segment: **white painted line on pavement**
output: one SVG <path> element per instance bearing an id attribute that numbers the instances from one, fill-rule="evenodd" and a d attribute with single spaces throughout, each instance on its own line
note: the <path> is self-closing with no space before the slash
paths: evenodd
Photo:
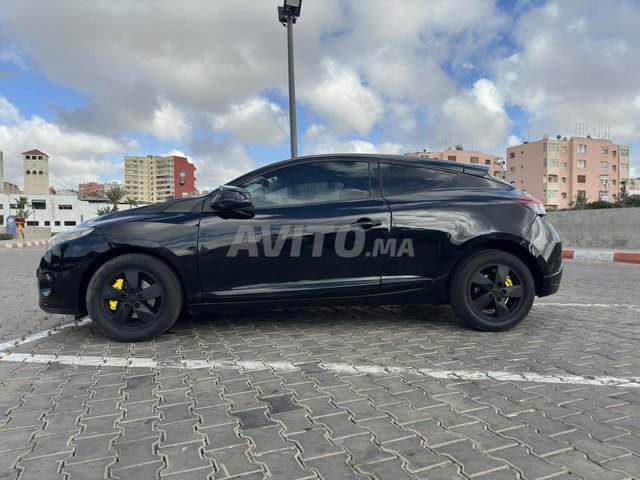
<path id="1" fill-rule="evenodd" d="M 451 370 L 405 367 L 386 367 L 375 365 L 357 365 L 345 363 L 318 363 L 319 367 L 332 372 L 350 375 L 367 374 L 376 376 L 395 375 L 409 375 L 445 379 L 467 380 L 474 381 L 489 380 L 522 382 L 609 386 L 632 388 L 640 388 L 640 377 L 627 378 L 623 377 L 601 376 L 587 377 L 572 375 L 546 375 L 534 373 L 521 373 L 494 371 Z M 298 364 L 287 362 L 234 361 L 196 360 L 182 359 L 160 360 L 151 358 L 94 356 L 51 355 L 14 353 L 0 354 L 0 362 L 17 362 L 45 364 L 52 363 L 77 366 L 180 369 L 192 370 L 203 369 L 226 370 L 230 369 L 255 370 L 271 369 L 275 371 L 285 371 L 300 370 Z"/>
<path id="2" fill-rule="evenodd" d="M 81 326 L 91 322 L 91 318 L 86 318 L 82 320 L 59 326 L 47 331 L 40 332 L 27 336 L 22 339 L 18 339 L 6 342 L 0 343 L 0 353 L 13 347 L 18 347 L 24 344 L 32 342 L 61 332 L 62 330 L 73 327 Z"/>

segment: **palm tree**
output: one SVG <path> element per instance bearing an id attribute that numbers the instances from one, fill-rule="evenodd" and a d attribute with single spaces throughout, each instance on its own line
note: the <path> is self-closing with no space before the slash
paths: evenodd
<path id="1" fill-rule="evenodd" d="M 112 212 L 110 207 L 102 207 L 97 210 L 97 215 L 100 216 L 105 215 Z"/>
<path id="2" fill-rule="evenodd" d="M 124 197 L 126 193 L 125 188 L 115 185 L 105 191 L 105 195 L 112 204 L 112 212 L 118 211 L 118 204 Z"/>
<path id="3" fill-rule="evenodd" d="M 132 207 L 136 207 L 138 206 L 138 202 L 137 200 L 130 197 L 126 197 L 125 202 L 130 205 L 130 210 Z"/>
<path id="4" fill-rule="evenodd" d="M 17 208 L 17 216 L 24 218 L 26 220 L 30 216 L 32 212 L 26 208 L 29 204 L 29 198 L 26 196 L 21 196 L 14 200 Z"/>

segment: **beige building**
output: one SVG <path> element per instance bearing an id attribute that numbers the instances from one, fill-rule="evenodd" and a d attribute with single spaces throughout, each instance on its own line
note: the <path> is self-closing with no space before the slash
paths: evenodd
<path id="1" fill-rule="evenodd" d="M 612 202 L 617 201 L 622 181 L 629 182 L 629 147 L 615 144 L 609 139 L 587 137 L 555 138 L 551 139 L 546 136 L 540 140 L 507 148 L 507 165 L 506 180 L 518 187 L 523 189 L 543 202 L 546 208 L 551 210 L 573 207 L 579 196 L 589 202 L 600 200 Z"/>
<path id="2" fill-rule="evenodd" d="M 163 201 L 169 198 L 179 198 L 186 195 L 192 195 L 195 191 L 195 166 L 184 157 L 170 156 L 163 157 L 159 156 L 149 155 L 145 156 L 124 156 L 124 177 L 127 196 L 134 199 L 140 203 L 155 203 Z"/>
<path id="3" fill-rule="evenodd" d="M 628 195 L 640 195 L 640 177 L 636 178 L 633 178 L 629 179 L 629 182 L 627 186 L 627 191 Z"/>
<path id="4" fill-rule="evenodd" d="M 48 162 L 49 158 L 47 154 L 36 149 L 24 152 L 23 151 L 24 193 L 28 195 L 45 195 L 49 194 L 49 167 Z"/>
<path id="5" fill-rule="evenodd" d="M 4 152 L 0 151 L 0 194 L 4 194 L 4 172 L 3 153 Z"/>
<path id="6" fill-rule="evenodd" d="M 451 161 L 470 164 L 476 164 L 488 166 L 491 174 L 499 178 L 503 178 L 503 170 L 501 162 L 504 158 L 492 154 L 488 154 L 474 150 L 464 150 L 460 145 L 455 148 L 448 148 L 440 152 L 430 151 L 424 150 L 420 152 L 405 153 L 406 156 L 419 157 Z"/>

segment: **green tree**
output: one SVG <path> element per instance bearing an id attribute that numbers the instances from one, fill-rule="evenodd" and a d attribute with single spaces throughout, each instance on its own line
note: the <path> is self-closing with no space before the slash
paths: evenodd
<path id="1" fill-rule="evenodd" d="M 125 196 L 126 192 L 124 188 L 119 186 L 113 186 L 105 191 L 105 195 L 108 200 L 112 203 L 112 207 L 111 211 L 113 212 L 118 211 L 118 203 L 120 203 Z"/>
<path id="2" fill-rule="evenodd" d="M 97 215 L 100 216 L 106 215 L 107 214 L 112 212 L 110 211 L 112 211 L 110 207 L 102 207 L 97 210 Z"/>
<path id="3" fill-rule="evenodd" d="M 125 203 L 129 204 L 130 208 L 135 207 L 137 207 L 139 203 L 138 202 L 138 201 L 130 197 L 126 197 Z"/>
<path id="4" fill-rule="evenodd" d="M 620 182 L 621 188 L 620 186 L 619 197 L 617 204 L 622 207 L 628 206 L 627 205 L 627 201 L 629 196 L 627 191 L 626 180 L 625 182 L 624 180 Z"/>
<path id="5" fill-rule="evenodd" d="M 17 215 L 24 218 L 25 220 L 30 216 L 32 212 L 26 208 L 29 206 L 29 198 L 26 196 L 20 196 L 14 200 L 17 207 Z"/>

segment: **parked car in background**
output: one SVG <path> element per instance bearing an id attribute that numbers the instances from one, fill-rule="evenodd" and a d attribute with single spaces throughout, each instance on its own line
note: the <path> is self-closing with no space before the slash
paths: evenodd
<path id="1" fill-rule="evenodd" d="M 535 297 L 553 294 L 558 290 L 562 273 L 561 242 L 546 216 L 540 201 L 489 174 L 486 167 L 396 156 L 336 154 L 294 159 L 259 168 L 202 197 L 181 199 L 105 215 L 53 237 L 38 269 L 39 302 L 43 311 L 91 317 L 98 331 L 120 341 L 136 341 L 152 338 L 168 330 L 185 310 L 194 312 L 298 306 L 450 303 L 457 315 L 470 327 L 490 331 L 506 330 L 520 323 L 530 311 Z"/>

